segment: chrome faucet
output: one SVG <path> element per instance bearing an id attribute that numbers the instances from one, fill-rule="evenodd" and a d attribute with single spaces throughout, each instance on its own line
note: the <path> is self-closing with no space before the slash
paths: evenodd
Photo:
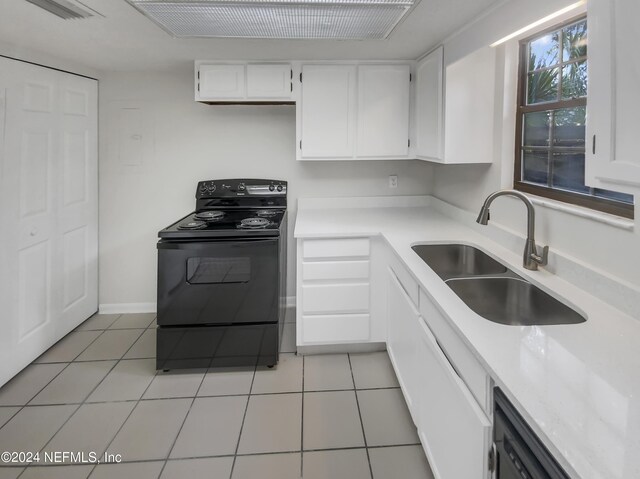
<path id="1" fill-rule="evenodd" d="M 538 249 L 536 245 L 534 237 L 535 229 L 535 210 L 532 203 L 527 196 L 520 192 L 515 190 L 500 190 L 489 195 L 484 202 L 476 221 L 482 225 L 487 225 L 490 218 L 490 212 L 489 208 L 492 202 L 499 196 L 512 196 L 521 199 L 525 204 L 527 208 L 527 235 L 523 257 L 523 267 L 529 270 L 538 270 L 539 265 L 546 265 L 548 261 L 548 246 L 544 246 L 541 256 L 538 253 Z"/>

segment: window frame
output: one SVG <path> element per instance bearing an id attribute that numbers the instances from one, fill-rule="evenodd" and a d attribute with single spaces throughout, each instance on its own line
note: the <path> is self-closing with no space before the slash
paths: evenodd
<path id="1" fill-rule="evenodd" d="M 560 30 L 575 23 L 588 19 L 586 14 L 582 14 L 539 31 L 520 40 L 518 53 L 519 57 L 518 68 L 515 145 L 514 179 L 513 184 L 516 190 L 562 202 L 588 208 L 626 218 L 634 219 L 634 205 L 601 197 L 526 182 L 522 180 L 522 159 L 524 119 L 524 114 L 526 113 L 584 106 L 586 109 L 588 102 L 588 96 L 581 98 L 543 102 L 533 105 L 527 105 L 528 66 L 529 62 L 527 44 L 533 40 L 552 32 Z M 559 69 L 559 82 L 561 82 L 562 72 L 562 66 L 569 63 L 573 63 L 581 59 L 573 59 L 568 63 L 562 60 L 553 67 Z M 552 153 L 553 145 L 539 148 Z M 586 57 L 580 57 L 589 61 L 588 51 Z M 592 186 L 589 191 L 594 192 Z"/>

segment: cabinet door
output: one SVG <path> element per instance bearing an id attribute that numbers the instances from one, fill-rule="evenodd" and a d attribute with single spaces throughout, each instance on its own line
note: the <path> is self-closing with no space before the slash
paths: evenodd
<path id="1" fill-rule="evenodd" d="M 406 401 L 414 421 L 417 422 L 418 406 L 419 378 L 422 373 L 423 365 L 419 364 L 417 355 L 419 314 L 411 300 L 394 274 L 389 269 L 388 288 L 388 340 L 387 347 Z"/>
<path id="2" fill-rule="evenodd" d="M 290 99 L 292 90 L 292 72 L 290 64 L 249 64 L 247 67 L 247 99 Z"/>
<path id="3" fill-rule="evenodd" d="M 409 128 L 410 80 L 410 65 L 360 65 L 358 71 L 357 156 L 375 158 L 401 158 L 408 156 Z"/>
<path id="4" fill-rule="evenodd" d="M 493 162 L 495 86 L 496 70 L 496 48 L 485 47 L 446 67 L 445 94 L 445 130 L 444 163 L 460 164 L 471 163 L 489 163 Z"/>
<path id="5" fill-rule="evenodd" d="M 417 63 L 416 72 L 416 107 L 415 116 L 416 154 L 418 158 L 442 160 L 443 154 L 443 47 L 441 46 Z"/>
<path id="6" fill-rule="evenodd" d="M 640 156 L 637 151 L 638 109 L 640 102 L 640 60 L 635 46 L 636 40 L 637 20 L 640 16 L 640 3 L 632 1 L 588 0 L 589 49 L 588 54 L 588 84 L 586 170 L 586 182 L 589 186 L 620 190 L 625 190 L 625 185 L 640 185 Z"/>
<path id="7" fill-rule="evenodd" d="M 223 64 L 203 64 L 199 66 L 199 91 L 196 100 L 240 100 L 245 98 L 245 65 Z"/>
<path id="8" fill-rule="evenodd" d="M 418 432 L 435 477 L 440 479 L 457 478 L 481 479 L 488 476 L 488 456 L 490 440 L 491 424 L 440 348 L 435 338 L 423 321 L 419 323 L 421 344 L 418 350 L 416 361 L 420 364 L 420 370 L 422 377 L 418 424 Z"/>
<path id="9" fill-rule="evenodd" d="M 302 69 L 301 120 L 301 158 L 350 159 L 354 154 L 354 138 L 356 114 L 356 99 L 355 95 L 356 81 L 356 67 L 352 65 L 338 65 L 325 64 L 321 65 L 303 65 Z"/>

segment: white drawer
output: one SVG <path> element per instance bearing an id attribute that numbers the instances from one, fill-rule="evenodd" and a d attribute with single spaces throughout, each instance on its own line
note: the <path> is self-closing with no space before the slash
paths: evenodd
<path id="1" fill-rule="evenodd" d="M 490 414 L 490 377 L 475 357 L 468 349 L 458 335 L 452 328 L 424 291 L 420 290 L 420 312 L 435 337 L 449 359 L 485 413 Z"/>
<path id="2" fill-rule="evenodd" d="M 368 312 L 369 308 L 369 283 L 360 283 L 356 284 L 302 285 L 302 305 L 303 313 L 319 313 Z"/>
<path id="3" fill-rule="evenodd" d="M 335 239 L 303 240 L 303 258 L 307 259 L 316 258 L 362 257 L 370 254 L 370 243 L 368 238 L 344 238 L 340 239 Z"/>
<path id="4" fill-rule="evenodd" d="M 348 280 L 363 279 L 368 280 L 370 268 L 369 261 L 339 261 L 317 262 L 303 262 L 302 269 L 302 278 L 304 281 L 317 280 Z"/>
<path id="5" fill-rule="evenodd" d="M 303 316 L 303 341 L 306 343 L 328 343 L 368 341 L 370 337 L 370 319 L 368 314 L 347 314 L 343 315 L 325 315 Z"/>

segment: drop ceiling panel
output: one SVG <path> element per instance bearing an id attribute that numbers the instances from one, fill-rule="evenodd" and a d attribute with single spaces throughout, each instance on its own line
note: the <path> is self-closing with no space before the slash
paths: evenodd
<path id="1" fill-rule="evenodd" d="M 192 2 L 130 1 L 143 13 L 176 37 L 210 37 L 288 39 L 340 39 L 344 40 L 363 39 L 385 39 L 412 5 L 413 0 L 348 0 L 341 2 L 330 0 L 310 0 L 306 2 L 294 1 L 257 0 Z"/>

